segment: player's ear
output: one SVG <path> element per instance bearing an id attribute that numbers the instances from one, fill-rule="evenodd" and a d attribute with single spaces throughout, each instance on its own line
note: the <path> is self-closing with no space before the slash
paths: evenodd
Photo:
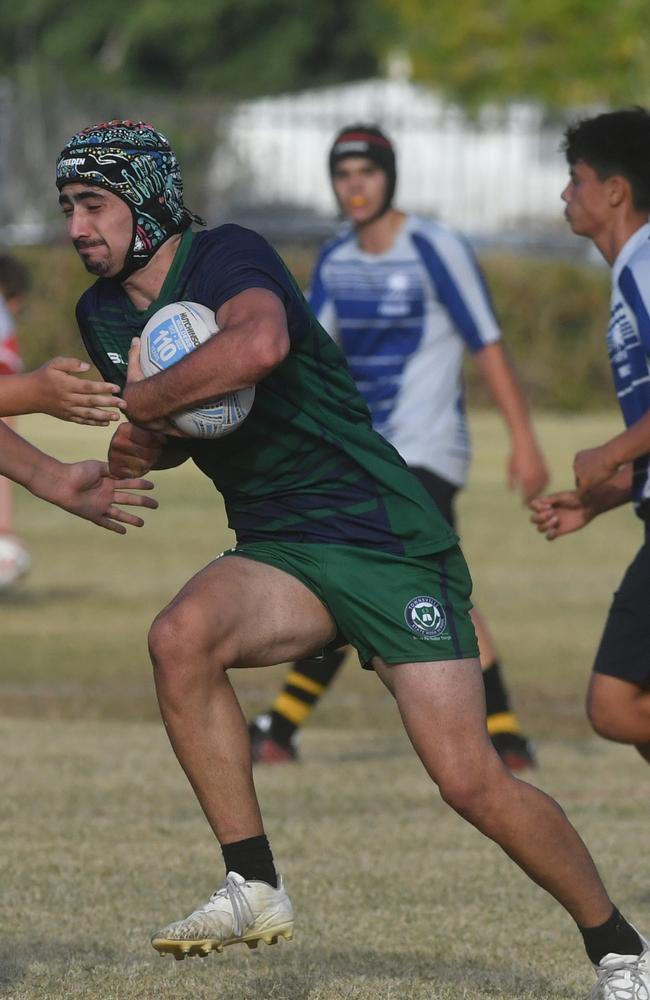
<path id="1" fill-rule="evenodd" d="M 614 208 L 619 207 L 626 200 L 633 204 L 632 191 L 630 183 L 625 177 L 619 175 L 614 175 L 607 179 L 607 187 L 608 199 L 610 206 Z"/>

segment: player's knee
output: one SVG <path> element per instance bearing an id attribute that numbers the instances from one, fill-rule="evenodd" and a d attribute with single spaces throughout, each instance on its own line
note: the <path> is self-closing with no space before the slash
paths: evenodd
<path id="1" fill-rule="evenodd" d="M 490 775 L 490 769 L 483 769 L 467 770 L 460 768 L 455 768 L 439 777 L 438 782 L 442 798 L 452 809 L 471 822 L 475 823 L 480 820 L 487 810 L 491 808 L 493 785 Z"/>
<path id="2" fill-rule="evenodd" d="M 207 637 L 204 633 L 204 626 L 200 615 L 193 610 L 191 602 L 174 602 L 158 614 L 150 629 L 149 636 L 149 649 L 158 690 L 171 694 L 175 691 L 197 683 L 206 670 Z M 215 663 L 211 662 L 211 673 L 214 673 Z"/>
<path id="3" fill-rule="evenodd" d="M 154 620 L 150 628 L 148 638 L 149 652 L 155 667 L 163 668 L 166 662 L 173 658 L 183 640 L 172 610 L 169 606 L 159 613 Z"/>

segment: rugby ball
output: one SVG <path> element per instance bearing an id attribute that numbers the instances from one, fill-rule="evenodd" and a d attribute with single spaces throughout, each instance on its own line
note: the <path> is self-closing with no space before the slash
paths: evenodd
<path id="1" fill-rule="evenodd" d="M 31 558 L 28 551 L 19 539 L 10 535 L 0 535 L 0 592 L 10 590 L 29 570 L 31 566 Z"/>
<path id="2" fill-rule="evenodd" d="M 145 377 L 149 377 L 172 366 L 219 332 L 213 311 L 200 303 L 181 301 L 165 306 L 154 314 L 144 327 L 140 340 L 140 364 Z M 198 406 L 170 415 L 170 422 L 190 437 L 213 439 L 224 436 L 236 430 L 248 415 L 252 407 L 255 395 L 255 386 L 250 386 L 203 403 Z"/>

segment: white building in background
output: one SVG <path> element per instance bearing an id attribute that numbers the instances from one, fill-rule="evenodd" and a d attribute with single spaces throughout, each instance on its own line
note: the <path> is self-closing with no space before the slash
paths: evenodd
<path id="1" fill-rule="evenodd" d="M 283 210 L 312 211 L 331 218 L 335 211 L 327 171 L 327 154 L 336 130 L 355 121 L 380 124 L 394 140 L 398 151 L 398 202 L 401 209 L 437 217 L 475 236 L 489 239 L 499 234 L 536 232 L 564 228 L 560 193 L 567 179 L 566 163 L 559 150 L 562 128 L 545 125 L 543 111 L 538 105 L 514 103 L 501 108 L 485 106 L 474 120 L 430 90 L 404 80 L 370 80 L 323 89 L 255 100 L 237 105 L 219 136 L 210 176 L 213 202 L 262 210 L 282 205 Z"/>

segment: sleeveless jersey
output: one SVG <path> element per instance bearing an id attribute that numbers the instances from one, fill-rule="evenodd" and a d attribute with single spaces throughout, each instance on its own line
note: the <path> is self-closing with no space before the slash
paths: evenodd
<path id="1" fill-rule="evenodd" d="M 443 225 L 408 216 L 391 249 L 383 254 L 368 254 L 360 248 L 353 229 L 324 248 L 317 263 L 307 297 L 320 322 L 342 348 L 355 381 L 370 409 L 374 428 L 387 438 L 410 466 L 426 468 L 458 486 L 465 484 L 470 457 L 470 442 L 464 406 L 461 371 L 465 346 L 474 352 L 500 339 L 500 333 L 483 276 L 468 245 L 460 236 Z"/>
<path id="2" fill-rule="evenodd" d="M 281 364 L 257 385 L 254 405 L 247 419 L 233 434 L 214 440 L 185 439 L 190 456 L 223 495 L 230 525 L 240 542 L 255 541 L 332 542 L 377 548 L 397 554 L 420 554 L 444 550 L 458 541 L 429 497 L 394 449 L 372 429 L 368 411 L 354 384 L 342 354 L 313 316 L 289 272 L 273 249 L 259 235 L 238 226 L 225 225 L 207 232 L 184 234 L 158 299 L 145 311 L 136 311 L 119 282 L 101 278 L 82 295 L 77 307 L 77 318 L 86 349 L 105 378 L 124 386 L 129 342 L 161 306 L 180 300 L 197 301 L 217 311 L 223 303 L 248 288 L 266 288 L 278 295 L 286 310 L 291 349 Z"/>

